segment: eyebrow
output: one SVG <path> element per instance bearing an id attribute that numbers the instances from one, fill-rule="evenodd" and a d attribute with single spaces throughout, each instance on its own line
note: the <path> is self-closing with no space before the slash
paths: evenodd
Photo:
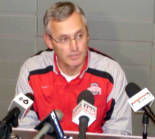
<path id="1" fill-rule="evenodd" d="M 73 35 L 78 34 L 76 33 L 84 32 L 83 29 L 80 29 L 76 31 Z M 62 37 L 67 36 L 71 36 L 67 34 L 61 34 L 59 37 L 59 38 Z"/>

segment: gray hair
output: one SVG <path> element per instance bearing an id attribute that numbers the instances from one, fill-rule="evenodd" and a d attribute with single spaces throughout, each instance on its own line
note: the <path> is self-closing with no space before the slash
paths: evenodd
<path id="1" fill-rule="evenodd" d="M 47 9 L 43 18 L 43 21 L 45 32 L 50 35 L 51 34 L 50 29 L 50 22 L 52 19 L 58 21 L 62 21 L 66 19 L 71 15 L 72 15 L 73 12 L 77 12 L 77 13 L 81 14 L 81 15 L 86 26 L 87 28 L 87 20 L 83 11 L 80 7 L 76 5 L 71 2 L 67 1 L 69 2 L 57 2 L 52 5 L 49 9 Z"/>

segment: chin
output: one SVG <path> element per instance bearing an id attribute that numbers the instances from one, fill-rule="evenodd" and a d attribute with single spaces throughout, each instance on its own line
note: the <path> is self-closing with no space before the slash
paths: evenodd
<path id="1" fill-rule="evenodd" d="M 70 67 L 76 67 L 80 66 L 84 63 L 82 58 L 77 58 L 79 59 L 73 60 L 74 59 L 70 60 L 72 59 L 68 60 L 68 65 L 70 65 Z"/>
<path id="2" fill-rule="evenodd" d="M 73 63 L 69 65 L 74 68 L 81 66 L 81 62 L 77 62 L 79 63 Z"/>

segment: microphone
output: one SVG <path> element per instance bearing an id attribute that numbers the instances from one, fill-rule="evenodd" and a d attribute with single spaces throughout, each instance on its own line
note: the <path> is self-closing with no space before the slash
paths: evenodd
<path id="1" fill-rule="evenodd" d="M 78 105 L 74 108 L 72 115 L 72 121 L 77 124 L 79 125 L 79 139 L 86 139 L 86 131 L 89 125 L 90 126 L 96 119 L 97 109 L 94 105 L 94 98 L 93 94 L 89 91 L 87 90 L 83 90 L 85 91 L 82 91 L 78 97 L 77 102 Z"/>
<path id="2" fill-rule="evenodd" d="M 56 136 L 59 139 L 63 139 L 64 137 L 64 133 L 60 124 L 59 121 L 60 120 L 63 118 L 63 113 L 59 110 L 53 110 L 50 114 L 35 127 L 35 129 L 40 130 L 40 131 L 36 136 L 36 137 L 32 139 L 39 139 L 45 135 L 46 134 L 48 134 L 52 136 Z"/>
<path id="3" fill-rule="evenodd" d="M 51 124 L 47 123 L 46 122 L 39 132 L 33 139 L 41 139 L 45 134 L 46 136 L 46 134 L 51 128 L 53 131 L 53 126 L 52 128 Z"/>
<path id="4" fill-rule="evenodd" d="M 155 124 L 155 116 L 150 107 L 149 106 L 150 102 L 151 104 L 155 98 L 154 97 L 151 93 L 147 88 L 145 88 L 141 90 L 139 86 L 134 83 L 129 83 L 126 87 L 126 89 L 125 89 L 127 93 L 128 97 L 129 95 L 129 101 L 128 99 L 129 104 L 136 113 L 139 110 L 143 109 L 146 113 L 151 119 Z"/>
<path id="5" fill-rule="evenodd" d="M 147 127 L 149 123 L 149 119 L 148 115 L 144 112 L 142 121 L 143 125 L 143 139 L 147 139 Z"/>
<path id="6" fill-rule="evenodd" d="M 25 95 L 22 93 L 21 93 L 15 97 L 12 101 L 9 107 L 9 112 L 7 114 L 0 123 L 0 138 L 10 138 L 10 137 L 12 130 L 12 126 L 15 127 L 19 126 L 18 125 L 18 118 L 22 118 L 28 111 L 33 103 L 34 102 L 30 99 L 33 99 L 33 95 L 30 93 L 29 93 Z"/>
<path id="7" fill-rule="evenodd" d="M 34 99 L 32 94 L 31 93 L 27 93 L 25 96 L 23 93 L 21 93 L 15 97 L 12 101 L 9 107 L 9 109 L 8 114 L 3 118 L 5 119 L 1 120 L 7 124 L 11 124 L 15 127 L 19 126 L 18 125 L 18 118 L 23 118 L 29 110 L 33 103 L 33 99 Z"/>

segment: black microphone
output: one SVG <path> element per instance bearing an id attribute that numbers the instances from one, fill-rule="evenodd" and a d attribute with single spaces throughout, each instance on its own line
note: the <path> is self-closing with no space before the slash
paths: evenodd
<path id="1" fill-rule="evenodd" d="M 151 119 L 155 124 L 155 116 L 153 112 L 149 106 L 149 105 L 154 99 L 154 98 L 147 88 L 145 88 L 141 90 L 139 86 L 134 83 L 129 83 L 126 87 L 126 89 L 125 89 L 127 93 L 127 94 L 129 97 L 130 98 L 129 101 L 131 100 L 132 104 L 131 102 L 131 105 L 133 109 L 137 108 L 135 109 L 139 110 L 139 108 L 142 108 L 145 112 Z"/>
<path id="2" fill-rule="evenodd" d="M 9 110 L 7 114 L 3 119 L 2 122 L 5 122 L 7 124 L 12 124 L 13 127 L 17 127 L 18 125 L 18 120 L 19 118 L 23 118 L 30 109 L 33 103 L 34 98 L 32 94 L 31 93 L 27 93 L 25 96 L 23 93 L 21 93 L 15 97 L 12 101 L 10 105 Z"/>
<path id="3" fill-rule="evenodd" d="M 83 90 L 85 91 L 82 91 L 78 97 L 77 102 L 78 105 L 74 108 L 73 112 L 72 121 L 77 124 L 79 125 L 79 139 L 86 139 L 86 131 L 89 125 L 90 125 L 96 120 L 96 116 L 97 110 L 95 106 L 93 106 L 94 104 L 94 98 L 93 94 L 89 91 L 87 90 Z"/>
<path id="4" fill-rule="evenodd" d="M 36 129 L 41 131 L 32 139 L 38 139 L 42 138 L 45 134 L 47 134 L 51 136 L 57 137 L 59 139 L 63 139 L 64 137 L 64 133 L 60 124 L 59 121 L 60 120 L 63 118 L 63 113 L 59 110 L 53 110 L 50 114 L 39 123 L 35 128 Z"/>
<path id="5" fill-rule="evenodd" d="M 33 95 L 29 93 L 25 95 L 22 93 L 21 93 L 17 95 L 12 101 L 10 105 L 9 110 L 7 114 L 2 120 L 0 123 L 0 138 L 6 138 L 6 139 L 10 138 L 10 137 L 12 130 L 12 126 L 15 127 L 19 126 L 18 125 L 18 118 L 22 118 L 30 108 L 32 106 L 33 102 L 31 99 L 33 99 Z"/>

